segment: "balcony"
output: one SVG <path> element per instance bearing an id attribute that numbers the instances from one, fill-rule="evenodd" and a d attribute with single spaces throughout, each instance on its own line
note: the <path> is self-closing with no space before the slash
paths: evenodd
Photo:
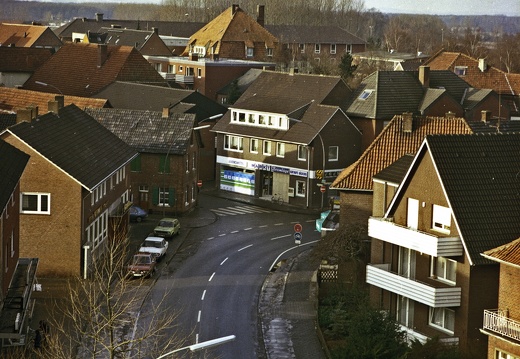
<path id="1" fill-rule="evenodd" d="M 499 310 L 484 310 L 483 328 L 487 333 L 491 332 L 516 341 L 520 341 L 520 322 L 509 318 L 506 316 L 506 312 Z"/>
<path id="2" fill-rule="evenodd" d="M 439 287 L 435 287 L 431 285 L 415 280 L 404 277 L 389 271 L 389 264 L 374 265 L 370 264 L 366 268 L 366 281 L 367 283 L 391 292 L 411 299 L 417 302 L 422 303 L 428 306 L 436 308 L 445 307 L 455 307 L 460 306 L 461 300 L 461 288 L 444 285 L 438 281 Z"/>
<path id="3" fill-rule="evenodd" d="M 424 232 L 412 229 L 408 227 L 397 224 L 390 220 L 381 218 L 371 217 L 368 224 L 368 233 L 370 237 L 407 248 L 436 257 L 443 256 L 441 257 L 459 256 L 463 254 L 463 248 L 462 243 L 459 237 L 441 237 L 434 234 Z"/>
<path id="4" fill-rule="evenodd" d="M 194 82 L 194 77 L 192 74 L 191 76 L 185 75 L 177 75 L 179 74 L 175 75 L 175 82 L 178 83 L 189 84 L 193 84 Z"/>

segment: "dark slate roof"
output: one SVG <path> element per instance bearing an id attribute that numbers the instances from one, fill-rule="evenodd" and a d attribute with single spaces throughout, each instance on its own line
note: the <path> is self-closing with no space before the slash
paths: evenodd
<path id="1" fill-rule="evenodd" d="M 414 158 L 414 154 L 406 154 L 390 165 L 378 173 L 373 176 L 374 179 L 377 179 L 397 185 L 401 183 L 405 176 Z"/>
<path id="2" fill-rule="evenodd" d="M 7 128 L 8 127 L 14 125 L 16 122 L 16 114 L 6 113 L 1 113 L 0 111 L 0 132 Z"/>
<path id="3" fill-rule="evenodd" d="M 185 154 L 190 144 L 191 130 L 194 126 L 195 114 L 184 114 L 176 113 L 172 114 L 168 117 L 162 117 L 162 112 L 154 111 L 132 110 L 118 109 L 114 108 L 96 109 L 86 109 L 87 113 L 101 123 L 102 125 L 140 153 L 167 153 L 179 155 Z"/>
<path id="4" fill-rule="evenodd" d="M 262 72 L 264 70 L 253 68 L 251 68 L 244 74 L 237 79 L 238 92 L 243 93 L 251 85 Z M 232 86 L 231 82 L 218 91 L 219 94 L 223 94 L 227 95 L 230 91 Z"/>
<path id="5" fill-rule="evenodd" d="M 493 93 L 493 91 L 489 89 L 478 89 L 470 88 L 467 92 L 465 97 L 464 98 L 463 105 L 464 109 L 470 110 L 472 109 L 480 103 L 488 96 Z"/>
<path id="6" fill-rule="evenodd" d="M 30 156 L 4 141 L 0 139 L 0 158 L 2 159 L 0 162 L 0 214 L 2 213 L 9 201 L 9 200 L 15 189 L 25 168 Z"/>
<path id="7" fill-rule="evenodd" d="M 520 121 L 500 121 L 495 119 L 486 122 L 480 121 L 471 121 L 467 123 L 475 133 L 501 133 L 516 132 L 520 133 Z"/>
<path id="8" fill-rule="evenodd" d="M 98 93 L 95 97 L 108 99 L 113 108 L 137 110 L 162 111 L 163 108 L 169 107 L 172 112 L 183 113 L 195 113 L 198 121 L 217 114 L 222 114 L 226 112 L 227 108 L 196 91 L 133 83 L 117 81 L 111 84 Z"/>
<path id="9" fill-rule="evenodd" d="M 520 133 L 508 134 L 452 135 L 448 136 L 432 135 L 426 136 L 425 143 L 433 160 L 469 257 L 474 264 L 482 264 L 488 262 L 479 254 L 486 251 L 508 243 L 518 238 L 520 233 L 520 155 Z"/>
<path id="10" fill-rule="evenodd" d="M 265 25 L 266 29 L 272 34 L 279 39 L 280 43 L 301 43 L 305 44 L 312 43 L 325 43 L 348 44 L 367 44 L 364 40 L 348 31 L 337 26 L 320 26 L 298 25 Z"/>
<path id="11" fill-rule="evenodd" d="M 59 109 L 59 114 L 49 113 L 41 116 L 30 122 L 20 122 L 6 130 L 23 141 L 49 161 L 76 180 L 84 187 L 90 191 L 137 155 L 135 151 L 111 132 L 107 130 L 93 118 L 73 104 Z"/>
<path id="12" fill-rule="evenodd" d="M 424 95 L 434 94 L 434 92 L 425 90 L 418 78 L 418 71 L 376 71 L 365 78 L 352 94 L 350 98 L 346 112 L 348 116 L 367 118 L 373 118 L 383 120 L 390 120 L 394 116 L 406 112 L 410 112 L 414 114 L 419 114 L 419 109 L 423 101 L 429 101 L 428 97 L 423 100 Z M 460 103 L 470 86 L 451 71 L 429 71 L 429 89 L 443 89 L 459 103 Z M 370 92 L 369 96 L 365 98 L 359 97 L 365 92 Z"/>
<path id="13" fill-rule="evenodd" d="M 422 100 L 421 101 L 419 105 L 419 112 L 423 113 L 425 110 L 441 97 L 442 95 L 446 93 L 446 90 L 442 89 L 433 89 L 430 88 L 426 89 Z"/>

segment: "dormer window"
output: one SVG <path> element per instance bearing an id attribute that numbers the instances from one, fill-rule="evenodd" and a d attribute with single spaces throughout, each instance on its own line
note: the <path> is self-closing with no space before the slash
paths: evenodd
<path id="1" fill-rule="evenodd" d="M 455 66 L 454 70 L 455 74 L 459 75 L 460 76 L 465 76 L 467 71 L 467 66 Z"/>
<path id="2" fill-rule="evenodd" d="M 231 123 L 241 123 L 242 125 L 246 125 L 262 127 L 269 127 L 284 130 L 288 130 L 289 126 L 289 122 L 287 116 L 283 116 L 263 113 L 244 111 L 233 109 L 231 113 Z"/>
<path id="3" fill-rule="evenodd" d="M 360 94 L 361 95 L 357 98 L 361 100 L 366 100 L 372 93 L 374 91 L 370 90 L 365 90 Z"/>

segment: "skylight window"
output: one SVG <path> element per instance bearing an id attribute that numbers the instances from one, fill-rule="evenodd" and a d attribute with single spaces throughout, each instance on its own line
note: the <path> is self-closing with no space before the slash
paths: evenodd
<path id="1" fill-rule="evenodd" d="M 373 91 L 371 90 L 364 90 L 358 98 L 361 100 L 365 100 L 370 96 Z"/>

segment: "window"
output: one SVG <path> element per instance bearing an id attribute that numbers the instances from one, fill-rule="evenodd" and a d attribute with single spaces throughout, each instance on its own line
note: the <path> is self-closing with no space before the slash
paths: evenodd
<path id="1" fill-rule="evenodd" d="M 412 198 L 408 198 L 407 203 L 407 227 L 411 228 L 412 229 L 418 229 L 419 211 L 419 201 L 416 199 Z"/>
<path id="2" fill-rule="evenodd" d="M 307 147 L 302 145 L 298 145 L 298 160 L 306 161 L 307 159 Z"/>
<path id="3" fill-rule="evenodd" d="M 226 135 L 224 139 L 224 149 L 232 151 L 242 152 L 243 150 L 243 138 L 238 136 Z"/>
<path id="4" fill-rule="evenodd" d="M 165 188 L 159 187 L 158 190 L 158 195 L 159 193 L 158 200 L 158 206 L 167 207 L 169 207 L 170 206 L 169 201 L 169 188 Z"/>
<path id="5" fill-rule="evenodd" d="M 404 326 L 409 327 L 413 327 L 414 302 L 414 301 L 406 297 L 398 295 L 397 298 L 397 319 L 398 323 Z"/>
<path id="6" fill-rule="evenodd" d="M 170 173 L 170 158 L 166 154 L 160 156 L 159 165 L 159 173 Z"/>
<path id="7" fill-rule="evenodd" d="M 331 44 L 330 47 L 330 53 L 332 54 L 336 54 L 336 44 Z"/>
<path id="8" fill-rule="evenodd" d="M 183 71 L 183 66 L 179 66 L 179 73 L 182 73 Z"/>
<path id="9" fill-rule="evenodd" d="M 245 122 L 245 113 L 239 113 L 238 121 L 241 122 Z"/>
<path id="10" fill-rule="evenodd" d="M 258 123 L 261 125 L 266 125 L 265 115 L 259 115 L 258 118 Z"/>
<path id="11" fill-rule="evenodd" d="M 305 181 L 296 180 L 296 196 L 301 197 L 305 197 L 306 192 L 306 188 Z"/>
<path id="12" fill-rule="evenodd" d="M 132 160 L 130 168 L 132 172 L 140 172 L 141 170 L 141 156 L 139 155 Z"/>
<path id="13" fill-rule="evenodd" d="M 154 66 L 157 72 L 161 72 L 161 65 L 160 63 L 156 63 L 155 65 L 154 63 Z"/>
<path id="14" fill-rule="evenodd" d="M 328 153 L 328 160 L 331 161 L 338 161 L 339 153 L 339 147 L 337 146 L 329 146 Z"/>
<path id="15" fill-rule="evenodd" d="M 254 114 L 248 114 L 248 122 L 254 124 L 255 124 L 256 120 Z"/>
<path id="16" fill-rule="evenodd" d="M 495 359 L 520 359 L 520 357 L 510 354 L 499 349 L 496 349 L 495 352 Z"/>
<path id="17" fill-rule="evenodd" d="M 449 208 L 437 205 L 433 205 L 433 209 L 432 228 L 435 230 L 446 233 L 450 233 L 451 219 L 451 211 Z"/>
<path id="18" fill-rule="evenodd" d="M 278 157 L 284 157 L 285 155 L 285 143 L 277 142 L 277 146 L 276 155 Z"/>
<path id="19" fill-rule="evenodd" d="M 321 52 L 321 44 L 315 44 L 315 53 L 318 54 Z"/>
<path id="20" fill-rule="evenodd" d="M 202 70 L 203 69 L 199 68 L 197 70 L 197 77 L 200 78 L 202 77 Z"/>
<path id="21" fill-rule="evenodd" d="M 273 55 L 273 48 L 267 48 L 266 50 L 266 54 L 268 57 L 272 57 Z"/>
<path id="22" fill-rule="evenodd" d="M 455 284 L 456 280 L 456 273 L 457 261 L 453 260 L 442 257 L 432 257 L 431 266 L 431 276 L 437 279 L 448 282 L 451 284 Z"/>
<path id="23" fill-rule="evenodd" d="M 250 152 L 253 153 L 258 153 L 258 139 L 251 139 L 250 142 Z"/>
<path id="24" fill-rule="evenodd" d="M 250 47 L 247 47 L 246 50 L 246 56 L 249 57 L 253 57 L 254 53 L 254 48 Z"/>
<path id="25" fill-rule="evenodd" d="M 168 73 L 175 73 L 175 65 L 170 65 L 172 64 L 168 65 Z"/>
<path id="26" fill-rule="evenodd" d="M 372 94 L 373 90 L 364 90 L 360 95 L 358 98 L 358 99 L 363 100 L 365 100 Z"/>
<path id="27" fill-rule="evenodd" d="M 186 155 L 185 160 L 185 169 L 186 173 L 189 173 L 189 157 L 190 156 Z"/>
<path id="28" fill-rule="evenodd" d="M 305 44 L 300 43 L 298 46 L 299 46 L 300 52 L 301 53 L 305 53 Z"/>
<path id="29" fill-rule="evenodd" d="M 264 140 L 263 143 L 263 154 L 266 155 L 271 155 L 272 148 L 272 144 L 271 141 Z"/>
<path id="30" fill-rule="evenodd" d="M 455 74 L 459 75 L 460 76 L 466 76 L 467 66 L 455 66 L 454 70 Z"/>
<path id="31" fill-rule="evenodd" d="M 97 248 L 100 244 L 104 242 L 108 235 L 108 211 L 104 211 L 101 215 L 94 220 L 86 229 L 86 234 L 87 240 L 93 244 L 93 248 Z"/>
<path id="32" fill-rule="evenodd" d="M 351 44 L 347 44 L 346 47 L 346 52 L 350 54 L 352 53 L 352 46 Z"/>
<path id="33" fill-rule="evenodd" d="M 21 199 L 22 205 L 21 213 L 30 214 L 50 214 L 50 193 L 21 193 L 22 201 Z"/>
<path id="34" fill-rule="evenodd" d="M 455 311 L 447 308 L 430 308 L 429 319 L 429 325 L 436 327 L 453 335 L 454 329 Z"/>

